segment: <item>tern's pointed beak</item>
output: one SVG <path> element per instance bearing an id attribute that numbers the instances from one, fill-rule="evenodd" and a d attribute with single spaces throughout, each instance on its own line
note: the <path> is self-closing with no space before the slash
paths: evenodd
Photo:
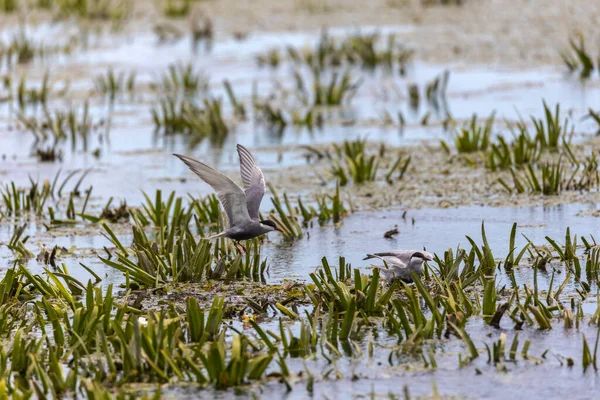
<path id="1" fill-rule="evenodd" d="M 275 231 L 277 231 L 281 233 L 283 233 L 283 230 L 281 229 L 277 226 L 275 227 Z"/>

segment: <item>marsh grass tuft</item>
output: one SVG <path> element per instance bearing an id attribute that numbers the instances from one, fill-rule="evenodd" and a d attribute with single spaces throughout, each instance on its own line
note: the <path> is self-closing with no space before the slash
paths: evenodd
<path id="1" fill-rule="evenodd" d="M 155 127 L 157 130 L 169 135 L 181 133 L 189 135 L 198 142 L 206 138 L 208 138 L 215 143 L 221 143 L 228 134 L 230 129 L 226 123 L 223 114 L 223 107 L 221 99 L 205 98 L 201 107 L 192 101 L 188 100 L 181 100 L 171 96 L 168 96 L 160 100 L 159 104 L 152 108 L 151 112 Z"/>
<path id="2" fill-rule="evenodd" d="M 195 70 L 194 65 L 190 63 L 185 64 L 179 63 L 170 65 L 167 72 L 162 75 L 158 80 L 151 84 L 151 88 L 156 91 L 168 94 L 191 97 L 200 94 L 207 93 L 209 85 L 209 79 L 206 75 L 199 71 Z"/>
<path id="3" fill-rule="evenodd" d="M 357 184 L 374 181 L 377 179 L 377 173 L 384 164 L 384 154 L 386 150 L 385 146 L 381 145 L 378 153 L 372 154 L 367 150 L 367 139 L 358 139 L 351 141 L 346 140 L 341 144 L 333 144 L 331 149 L 324 152 L 318 151 L 310 147 L 304 147 L 319 158 L 328 158 L 331 162 L 331 174 L 338 181 L 341 186 L 345 186 L 351 181 Z M 385 174 L 385 179 L 390 185 L 396 180 L 402 180 L 409 167 L 412 157 L 399 153 Z"/>
<path id="4" fill-rule="evenodd" d="M 73 151 L 80 148 L 86 153 L 88 149 L 89 136 L 94 132 L 99 130 L 104 124 L 104 120 L 94 121 L 89 113 L 89 104 L 86 102 L 81 109 L 73 107 L 66 111 L 58 110 L 52 112 L 46 109 L 42 110 L 44 118 L 40 120 L 35 117 L 28 117 L 21 113 L 17 116 L 19 121 L 27 131 L 34 135 L 37 144 L 42 144 L 48 140 L 52 139 L 54 145 L 64 142 L 68 140 Z"/>
<path id="5" fill-rule="evenodd" d="M 111 67 L 106 74 L 97 76 L 94 80 L 95 91 L 108 97 L 112 102 L 120 95 L 128 92 L 131 96 L 135 91 L 135 85 L 136 73 L 134 72 L 127 73 L 123 71 L 119 73 L 115 73 Z"/>
<path id="6" fill-rule="evenodd" d="M 569 38 L 569 44 L 570 48 L 561 52 L 560 55 L 564 63 L 570 72 L 577 72 L 582 79 L 589 78 L 594 69 L 594 62 L 592 56 L 587 51 L 585 47 L 585 42 L 583 34 L 579 34 L 576 38 Z M 600 68 L 600 63 L 597 67 Z"/>
<path id="7" fill-rule="evenodd" d="M 574 128 L 573 126 L 569 132 L 568 128 L 568 118 L 565 118 L 563 125 L 561 125 L 560 117 L 560 105 L 556 103 L 554 115 L 544 100 L 543 104 L 544 112 L 544 118 L 536 119 L 535 117 L 531 117 L 533 123 L 535 127 L 535 138 L 540 144 L 542 149 L 547 149 L 551 151 L 556 151 L 560 145 L 569 143 L 573 134 Z"/>
<path id="8" fill-rule="evenodd" d="M 350 71 L 347 70 L 341 73 L 335 72 L 326 76 L 319 70 L 313 67 L 312 72 L 312 84 L 305 83 L 301 75 L 296 72 L 297 93 L 299 93 L 304 104 L 308 106 L 339 106 L 350 103 L 362 81 L 360 80 L 353 81 Z M 306 90 L 307 87 L 312 88 L 312 93 Z"/>
<path id="9" fill-rule="evenodd" d="M 486 120 L 483 125 L 478 124 L 477 118 L 474 114 L 469 124 L 465 127 L 460 128 L 454 139 L 456 148 L 459 153 L 469 153 L 481 151 L 486 151 L 490 145 L 492 132 L 494 124 L 495 115 L 491 114 Z M 449 152 L 449 146 L 442 141 L 442 146 Z"/>

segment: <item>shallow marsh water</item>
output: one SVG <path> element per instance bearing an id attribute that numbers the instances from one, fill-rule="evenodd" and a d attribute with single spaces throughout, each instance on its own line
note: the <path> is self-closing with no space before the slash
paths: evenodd
<path id="1" fill-rule="evenodd" d="M 249 122 L 239 123 L 221 147 L 206 142 L 191 149 L 186 138 L 161 136 L 154 131 L 149 109 L 154 100 L 147 86 L 130 101 L 127 94 L 111 107 L 101 98 L 91 99 L 90 112 L 95 120 L 110 119 L 110 136 L 94 137 L 89 150 L 101 149 L 100 158 L 66 148 L 63 163 L 44 164 L 36 162 L 29 152 L 34 140 L 15 127 L 16 122 L 9 105 L 0 106 L 0 153 L 8 156 L 0 162 L 1 180 L 25 184 L 29 178 L 51 180 L 59 169 L 92 168 L 86 182 L 94 186 L 94 205 L 101 206 L 112 195 L 136 207 L 144 200 L 141 191 L 152 193 L 157 189 L 207 195 L 211 189 L 194 178 L 171 152 L 189 153 L 232 175 L 237 174 L 236 142 L 253 150 L 267 177 L 278 174 L 281 189 L 301 193 L 290 178 L 286 184 L 285 170 L 307 166 L 300 145 L 332 143 L 367 135 L 370 140 L 400 147 L 432 145 L 452 136 L 441 127 L 445 114 L 436 115 L 423 101 L 417 111 L 408 106 L 406 85 L 416 82 L 421 87 L 448 68 L 451 72 L 446 99 L 447 111 L 458 121 L 469 119 L 473 113 L 485 117 L 495 110 L 499 118 L 517 120 L 519 114 L 542 116 L 541 98 L 573 114 L 578 134 L 575 140 L 583 141 L 593 123 L 578 118 L 590 108 L 600 108 L 600 85 L 597 80 L 585 83 L 567 77 L 554 67 L 519 70 L 497 67 L 413 63 L 405 79 L 388 73 L 360 74 L 364 81 L 352 104 L 338 114 L 351 123 L 330 123 L 315 131 L 287 129 L 279 136 Z M 379 336 L 372 360 L 364 354 L 336 361 L 342 377 L 315 380 L 313 395 L 306 390 L 306 380 L 298 379 L 288 394 L 280 382 L 273 381 L 235 393 L 209 390 L 201 394 L 216 398 L 249 397 L 253 392 L 262 397 L 307 398 L 386 397 L 389 392 L 399 396 L 407 385 L 412 395 L 423 396 L 436 392 L 460 398 L 514 398 L 567 396 L 581 399 L 593 397 L 597 389 L 597 376 L 593 371 L 581 372 L 581 333 L 592 343 L 597 329 L 584 324 L 577 330 L 554 329 L 545 333 L 528 326 L 518 334 L 521 343 L 530 338 L 532 345 L 530 354 L 542 362 L 521 359 L 508 365 L 508 371 L 497 371 L 495 366 L 486 364 L 485 348 L 506 332 L 509 345 L 516 332 L 506 320 L 500 330 L 489 327 L 479 317 L 468 321 L 467 328 L 481 355 L 468 367 L 458 368 L 458 354 L 465 352 L 463 342 L 457 339 L 430 342 L 438 364 L 438 370 L 424 369 L 421 355 L 399 355 L 390 367 L 388 357 L 398 339 L 377 328 L 372 333 Z M 546 236 L 562 241 L 567 227 L 580 236 L 600 235 L 599 220 L 584 213 L 598 208 L 597 203 L 522 207 L 487 207 L 475 206 L 410 209 L 402 219 L 403 210 L 360 210 L 344 219 L 342 226 L 312 227 L 305 230 L 305 238 L 290 244 L 272 235 L 260 252 L 270 263 L 266 282 L 305 281 L 326 256 L 333 264 L 339 256 L 369 274 L 369 263 L 361 260 L 366 253 L 396 248 L 424 248 L 441 256 L 446 249 L 468 244 L 467 235 L 480 244 L 482 220 L 494 255 L 506 255 L 511 224 L 518 222 L 517 249 L 526 244 L 525 235 L 536 244 L 544 244 Z M 57 108 L 88 96 L 94 75 L 105 73 L 109 65 L 116 71 L 137 71 L 139 84 L 145 86 L 175 61 L 191 61 L 210 77 L 212 92 L 223 97 L 222 80 L 229 79 L 240 99 L 249 100 L 255 80 L 260 93 L 268 94 L 276 79 L 289 88 L 289 64 L 275 70 L 257 67 L 255 57 L 269 48 L 315 44 L 320 32 L 255 34 L 242 42 L 227 40 L 213 42 L 212 50 L 194 53 L 187 38 L 173 45 L 157 45 L 155 36 L 147 32 L 123 37 L 103 36 L 91 38 L 91 48 L 59 57 L 51 75 L 59 80 L 69 79 L 72 93 L 49 104 Z M 95 226 L 78 226 L 75 230 L 59 228 L 47 232 L 41 223 L 30 221 L 28 246 L 36 255 L 40 244 L 76 249 L 61 259 L 75 278 L 85 281 L 90 277 L 79 265 L 80 261 L 93 268 L 104 280 L 104 284 L 125 282 L 121 273 L 100 263 L 97 257 L 110 243 Z M 319 376 L 332 367 L 317 357 L 317 361 L 296 359 L 289 364 L 294 371 L 312 370 Z M 165 396 L 198 398 L 197 388 L 164 387 Z M 382 123 L 384 109 L 394 115 L 401 110 L 407 121 L 405 128 Z M 518 285 L 531 285 L 533 270 L 527 267 L 515 271 Z M 9 241 L 15 225 L 4 221 L 0 226 L 0 243 Z M 27 83 L 40 82 L 45 66 L 33 64 Z M 538 273 L 537 285 L 542 292 L 550 287 L 550 273 Z M 596 299 L 590 295 L 583 306 L 588 317 L 596 311 Z M 55 34 L 51 27 L 31 28 L 34 38 Z M 382 33 L 411 31 L 409 26 L 378 28 Z M 33 259 L 26 264 L 33 273 L 43 273 L 43 267 Z M 9 266 L 13 254 L 2 246 L 0 257 Z M 387 240 L 382 233 L 397 226 L 401 233 Z M 577 296 L 573 280 L 564 288 L 566 296 Z M 498 271 L 497 286 L 509 285 L 508 278 Z M 432 112 L 431 123 L 423 127 L 420 122 L 427 112 Z M 340 27 L 329 32 L 339 36 L 354 30 Z M 128 245 L 133 237 L 120 231 L 117 236 Z M 575 359 L 577 367 L 567 368 L 566 357 Z M 262 211 L 273 208 L 269 201 L 265 201 Z M 366 347 L 366 331 L 359 343 Z M 557 274 L 565 274 L 564 268 L 557 268 Z"/>

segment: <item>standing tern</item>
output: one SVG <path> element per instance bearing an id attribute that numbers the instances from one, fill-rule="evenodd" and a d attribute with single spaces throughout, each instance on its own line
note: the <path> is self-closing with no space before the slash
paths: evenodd
<path id="1" fill-rule="evenodd" d="M 397 250 L 393 251 L 369 254 L 363 260 L 373 259 L 374 258 L 381 259 L 386 264 L 388 268 L 381 266 L 374 266 L 380 270 L 384 277 L 389 282 L 399 279 L 408 283 L 413 282 L 411 271 L 413 271 L 419 276 L 422 271 L 424 261 L 433 261 L 433 255 L 427 251 L 411 250 Z"/>
<path id="2" fill-rule="evenodd" d="M 214 189 L 227 215 L 229 222 L 229 228 L 220 233 L 207 238 L 212 239 L 224 236 L 235 241 L 236 249 L 239 244 L 246 253 L 246 248 L 238 242 L 242 240 L 247 240 L 274 231 L 282 232 L 272 220 L 259 220 L 259 207 L 265 192 L 265 181 L 263 173 L 251 153 L 243 146 L 238 143 L 237 148 L 240 161 L 240 169 L 244 190 L 234 182 L 230 178 L 206 164 L 183 155 L 173 154 L 181 160 L 197 175 Z"/>

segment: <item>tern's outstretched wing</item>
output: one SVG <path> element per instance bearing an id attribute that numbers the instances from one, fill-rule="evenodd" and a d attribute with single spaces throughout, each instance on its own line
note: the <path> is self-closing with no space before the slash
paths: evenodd
<path id="1" fill-rule="evenodd" d="M 381 257 L 395 257 L 401 262 L 407 265 L 410 261 L 411 256 L 416 252 L 418 252 L 424 255 L 426 260 L 430 261 L 433 260 L 433 255 L 427 251 L 417 250 L 397 250 L 393 251 L 383 252 L 378 253 L 368 254 L 364 260 L 372 258 L 376 256 Z"/>
<path id="2" fill-rule="evenodd" d="M 180 159 L 197 175 L 214 189 L 228 217 L 229 221 L 230 227 L 246 222 L 250 219 L 246 203 L 246 196 L 243 190 L 228 177 L 215 169 L 201 162 L 186 156 L 173 154 Z"/>
<path id="3" fill-rule="evenodd" d="M 237 149 L 240 161 L 240 170 L 243 183 L 245 190 L 247 207 L 250 218 L 255 219 L 259 219 L 259 210 L 261 202 L 265 192 L 265 181 L 264 176 L 254 157 L 252 155 L 243 145 L 237 144 Z"/>
<path id="4" fill-rule="evenodd" d="M 406 263 L 402 262 L 401 260 L 394 256 L 381 256 L 380 253 L 376 253 L 378 254 L 368 254 L 366 255 L 368 256 L 363 259 L 364 260 L 375 258 L 379 259 L 385 262 L 389 267 L 406 268 Z"/>

